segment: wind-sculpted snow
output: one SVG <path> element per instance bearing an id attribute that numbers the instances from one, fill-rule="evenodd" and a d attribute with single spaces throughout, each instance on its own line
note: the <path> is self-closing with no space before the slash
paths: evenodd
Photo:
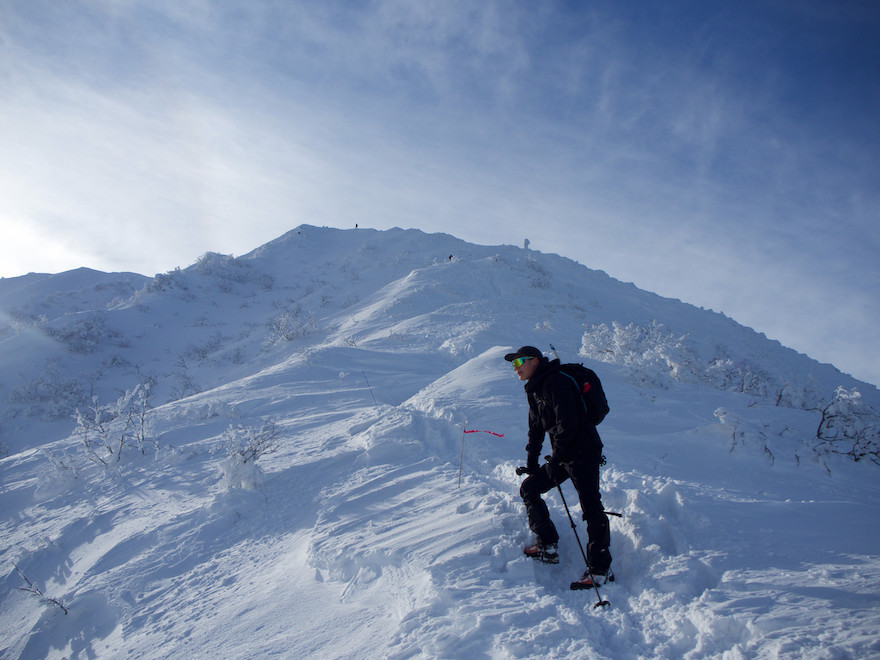
<path id="1" fill-rule="evenodd" d="M 691 356 L 749 358 L 771 382 L 813 383 L 817 398 L 843 384 L 846 394 L 825 408 L 827 415 L 871 409 L 877 390 L 790 351 L 723 317 L 642 292 L 561 258 L 508 247 L 485 248 L 405 230 L 339 232 L 304 226 L 239 259 L 209 254 L 191 267 L 164 275 L 122 303 L 59 311 L 50 323 L 79 341 L 76 322 L 99 310 L 105 322 L 88 354 L 35 325 L 8 333 L 0 344 L 10 380 L 4 380 L 2 432 L 8 455 L 0 461 L 0 558 L 5 586 L 0 596 L 0 657 L 5 658 L 818 658 L 880 656 L 880 545 L 877 465 L 817 446 L 822 411 L 727 386 L 693 359 L 675 373 Z M 611 518 L 615 581 L 601 588 L 611 607 L 595 610 L 596 593 L 569 591 L 584 564 L 556 490 L 546 496 L 560 533 L 560 565 L 544 565 L 523 557 L 522 547 L 530 541 L 514 469 L 524 461 L 527 402 L 504 354 L 514 345 L 552 343 L 564 360 L 586 360 L 602 378 L 612 411 L 600 427 L 608 463 L 602 474 L 603 500 Z M 76 382 L 94 413 L 86 422 L 49 414 L 71 404 L 47 383 Z M 587 536 L 572 485 L 561 485 L 583 541 Z M 606 328 L 595 334 L 616 356 L 590 352 L 586 328 Z M 861 388 L 858 409 L 845 406 Z"/>

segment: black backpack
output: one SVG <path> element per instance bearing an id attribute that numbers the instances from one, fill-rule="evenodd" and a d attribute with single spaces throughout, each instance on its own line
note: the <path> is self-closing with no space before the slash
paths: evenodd
<path id="1" fill-rule="evenodd" d="M 568 363 L 559 365 L 559 371 L 572 380 L 581 393 L 587 416 L 589 422 L 595 426 L 601 423 L 610 410 L 601 382 L 595 372 L 579 363 Z"/>

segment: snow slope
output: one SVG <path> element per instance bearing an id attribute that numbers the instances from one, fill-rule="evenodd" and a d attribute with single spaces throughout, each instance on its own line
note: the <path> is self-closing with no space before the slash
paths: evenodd
<path id="1" fill-rule="evenodd" d="M 2 378 L 0 540 L 4 587 L 0 600 L 0 655 L 4 658 L 338 657 L 427 658 L 647 658 L 880 657 L 880 496 L 876 464 L 816 450 L 817 411 L 840 386 L 860 392 L 863 405 L 878 408 L 878 390 L 782 346 L 720 315 L 647 293 L 562 258 L 507 246 L 486 247 L 416 231 L 342 231 L 303 226 L 241 258 L 207 254 L 191 267 L 152 278 L 106 273 L 73 289 L 70 274 L 40 276 L 38 292 L 23 277 L 0 281 Z M 612 607 L 594 610 L 595 594 L 567 590 L 583 564 L 557 493 L 546 495 L 561 535 L 561 564 L 547 567 L 523 558 L 521 548 L 529 539 L 514 470 L 524 459 L 526 399 L 502 354 L 522 343 L 556 347 L 563 358 L 589 363 L 603 379 L 612 411 L 600 428 L 608 460 L 602 484 L 606 507 L 623 515 L 612 519 L 612 550 L 618 580 L 602 589 Z M 116 452 L 82 442 L 90 418 L 71 419 L 91 406 L 118 418 L 88 431 Z M 262 442 L 269 451 L 246 463 L 236 451 Z M 142 401 L 148 384 L 149 400 L 124 427 L 131 404 Z M 571 484 L 564 484 L 568 504 L 577 502 Z"/>

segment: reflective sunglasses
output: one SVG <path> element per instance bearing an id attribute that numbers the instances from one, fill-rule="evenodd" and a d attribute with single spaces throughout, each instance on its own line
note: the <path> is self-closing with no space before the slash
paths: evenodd
<path id="1" fill-rule="evenodd" d="M 512 364 L 514 369 L 521 367 L 526 360 L 535 359 L 532 357 L 519 357 L 512 360 Z"/>

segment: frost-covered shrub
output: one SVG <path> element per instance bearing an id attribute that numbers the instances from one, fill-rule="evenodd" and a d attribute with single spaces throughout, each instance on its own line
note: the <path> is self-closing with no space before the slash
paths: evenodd
<path id="1" fill-rule="evenodd" d="M 12 389 L 8 402 L 18 408 L 18 413 L 30 417 L 38 417 L 46 421 L 52 421 L 69 417 L 78 407 L 83 405 L 87 399 L 86 393 L 88 381 L 84 383 L 72 378 L 65 378 L 60 375 L 56 364 L 50 363 L 39 377 Z"/>
<path id="2" fill-rule="evenodd" d="M 803 387 L 798 387 L 790 382 L 785 382 L 780 385 L 773 396 L 775 405 L 795 409 L 808 410 L 816 408 L 820 405 L 820 397 L 810 378 L 807 385 Z"/>
<path id="3" fill-rule="evenodd" d="M 52 466 L 52 471 L 41 471 L 38 477 L 38 485 L 37 492 L 42 496 L 59 494 L 72 486 L 78 480 L 80 472 L 75 455 L 71 457 L 65 449 L 54 450 L 44 447 L 41 451 L 43 455 Z"/>
<path id="4" fill-rule="evenodd" d="M 227 361 L 232 364 L 238 365 L 243 363 L 245 359 L 245 353 L 241 347 L 235 347 L 233 350 L 227 351 L 223 354 L 222 359 Z"/>
<path id="5" fill-rule="evenodd" d="M 270 420 L 258 428 L 245 426 L 240 424 L 236 426 L 231 425 L 224 433 L 223 438 L 226 450 L 226 457 L 221 464 L 224 476 L 224 484 L 227 490 L 237 488 L 254 489 L 259 486 L 262 476 L 262 470 L 257 464 L 259 457 L 278 451 L 280 444 L 278 431 L 274 422 Z"/>
<path id="6" fill-rule="evenodd" d="M 287 307 L 282 309 L 278 315 L 268 320 L 266 324 L 268 332 L 267 336 L 263 343 L 267 346 L 293 341 L 307 336 L 316 332 L 318 328 L 314 313 L 310 312 L 304 314 L 300 306 L 296 304 L 294 308 Z"/>
<path id="7" fill-rule="evenodd" d="M 188 290 L 183 272 L 178 266 L 172 271 L 158 274 L 146 284 L 145 289 L 148 293 L 153 293 L 169 291 L 173 289 L 177 289 Z"/>
<path id="8" fill-rule="evenodd" d="M 223 336 L 218 332 L 207 339 L 199 343 L 188 346 L 183 353 L 183 357 L 194 358 L 201 362 L 207 360 L 209 356 L 219 350 L 223 346 L 224 340 Z"/>
<path id="9" fill-rule="evenodd" d="M 636 381 L 647 386 L 668 388 L 673 382 L 692 382 L 694 369 L 697 357 L 685 343 L 686 337 L 674 335 L 666 331 L 663 325 L 655 322 L 647 326 L 632 324 L 624 326 L 615 322 L 610 326 L 603 324 L 589 327 L 582 339 L 581 356 L 629 367 Z"/>
<path id="10" fill-rule="evenodd" d="M 178 355 L 175 365 L 175 370 L 172 375 L 177 383 L 171 387 L 172 400 L 178 400 L 194 394 L 200 393 L 201 389 L 192 378 L 189 372 L 189 369 L 185 355 Z"/>
<path id="11" fill-rule="evenodd" d="M 66 325 L 59 327 L 47 327 L 46 331 L 49 336 L 66 345 L 70 352 L 88 354 L 94 352 L 104 339 L 118 337 L 119 333 L 106 327 L 104 313 L 93 312 L 83 316 Z"/>
<path id="12" fill-rule="evenodd" d="M 76 433 L 80 439 L 82 451 L 88 460 L 105 467 L 121 462 L 124 452 L 131 450 L 146 454 L 148 449 L 156 450 L 159 446 L 157 440 L 151 436 L 149 427 L 150 397 L 152 382 L 138 384 L 133 390 L 126 391 L 121 397 L 111 404 L 100 404 L 97 397 L 93 397 L 90 406 L 84 411 L 77 410 L 75 417 L 76 421 Z"/>
<path id="13" fill-rule="evenodd" d="M 848 390 L 843 387 L 838 387 L 832 400 L 819 410 L 821 417 L 816 434 L 817 443 L 814 448 L 821 454 L 838 454 L 847 456 L 857 462 L 865 458 L 880 465 L 880 415 L 863 401 L 860 393 L 856 389 Z"/>
<path id="14" fill-rule="evenodd" d="M 25 587 L 19 587 L 19 590 L 29 593 L 36 597 L 41 604 L 54 606 L 60 609 L 66 616 L 69 612 L 69 608 L 64 605 L 59 599 L 46 596 L 39 587 L 30 580 L 21 570 L 17 565 L 13 565 L 16 571 L 26 585 Z"/>
<path id="15" fill-rule="evenodd" d="M 714 411 L 714 415 L 720 423 L 729 429 L 731 436 L 730 452 L 734 451 L 738 446 L 758 446 L 771 464 L 775 463 L 775 456 L 769 445 L 769 439 L 773 434 L 769 426 L 745 421 L 739 417 L 730 413 L 725 408 L 719 408 Z M 786 433 L 787 428 L 775 434 L 781 437 Z"/>
<path id="16" fill-rule="evenodd" d="M 702 373 L 698 368 L 693 374 L 694 381 L 709 384 L 719 390 L 745 393 L 767 399 L 776 389 L 776 382 L 774 377 L 759 365 L 747 359 L 734 359 L 724 354 L 722 347 L 716 347 L 716 354 Z M 696 361 L 691 366 L 696 367 L 700 362 Z"/>
<path id="17" fill-rule="evenodd" d="M 529 278 L 530 287 L 531 286 L 538 289 L 549 289 L 551 286 L 551 276 L 549 272 L 539 264 L 537 260 L 532 258 L 526 260 L 526 267 L 534 273 Z"/>
<path id="18" fill-rule="evenodd" d="M 271 290 L 274 286 L 274 276 L 258 272 L 250 262 L 239 260 L 230 255 L 224 255 L 212 252 L 207 252 L 201 256 L 193 267 L 194 271 L 212 278 L 217 281 L 217 287 L 224 292 L 231 292 L 234 284 L 256 284 L 266 290 Z"/>
<path id="19" fill-rule="evenodd" d="M 225 255 L 213 252 L 206 252 L 198 258 L 193 268 L 196 272 L 232 281 L 243 281 L 247 278 L 242 274 L 244 266 L 236 261 L 232 255 Z"/>
<path id="20" fill-rule="evenodd" d="M 719 390 L 748 394 L 766 400 L 773 400 L 776 405 L 805 409 L 817 405 L 818 395 L 810 384 L 796 386 L 764 368 L 762 364 L 747 357 L 734 357 L 721 345 L 700 347 L 686 335 L 677 335 L 670 332 L 661 324 L 655 321 L 647 325 L 614 323 L 610 326 L 603 324 L 589 327 L 583 337 L 580 354 L 586 357 L 629 367 L 637 383 L 653 387 L 668 387 L 677 382 L 705 384 Z"/>
<path id="21" fill-rule="evenodd" d="M 36 315 L 17 310 L 12 310 L 9 314 L 7 320 L 8 328 L 17 333 L 24 332 L 35 328 L 40 329 L 44 328 L 48 323 L 48 319 L 45 314 Z"/>

